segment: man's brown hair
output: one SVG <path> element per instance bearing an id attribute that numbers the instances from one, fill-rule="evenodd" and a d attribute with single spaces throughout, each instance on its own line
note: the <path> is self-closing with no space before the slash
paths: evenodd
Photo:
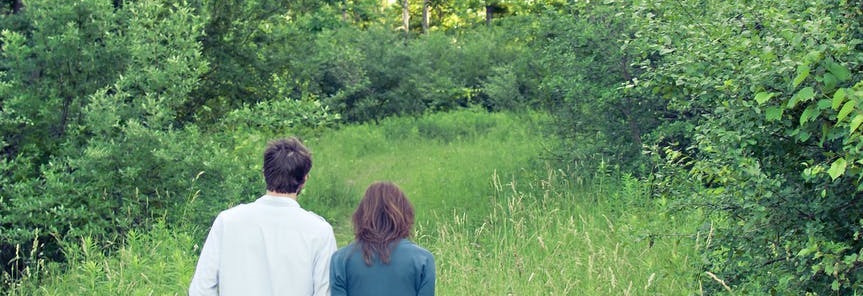
<path id="1" fill-rule="evenodd" d="M 374 257 L 378 258 L 385 264 L 390 263 L 390 254 L 395 243 L 404 238 L 409 237 L 411 229 L 414 223 L 414 211 L 413 207 L 404 194 L 395 184 L 388 182 L 375 182 L 368 187 L 353 216 L 354 229 L 356 241 L 362 249 L 363 259 L 367 265 L 371 265 Z"/>
<path id="2" fill-rule="evenodd" d="M 310 151 L 303 145 L 299 139 L 290 136 L 290 138 L 280 139 L 269 142 L 267 147 L 263 155 L 263 172 L 267 190 L 278 193 L 298 193 L 300 186 L 305 182 L 305 178 L 311 169 L 312 165 L 312 160 Z"/>

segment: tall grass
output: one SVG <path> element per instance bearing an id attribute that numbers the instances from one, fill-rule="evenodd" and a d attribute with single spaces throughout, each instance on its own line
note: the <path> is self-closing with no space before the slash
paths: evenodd
<path id="1" fill-rule="evenodd" d="M 699 293 L 692 262 L 698 259 L 697 216 L 675 217 L 650 204 L 637 180 L 603 175 L 592 176 L 586 181 L 549 168 L 547 176 L 533 179 L 508 180 L 493 176 L 495 196 L 487 201 L 492 212 L 482 217 L 471 217 L 455 211 L 437 214 L 439 228 L 436 236 L 421 236 L 420 243 L 428 246 L 437 257 L 440 295 L 691 295 Z M 581 180 L 580 184 L 573 184 L 572 180 Z"/>
<path id="2" fill-rule="evenodd" d="M 413 239 L 433 252 L 437 259 L 438 295 L 695 295 L 697 288 L 691 266 L 699 248 L 695 216 L 675 216 L 662 211 L 649 200 L 639 182 L 620 173 L 580 172 L 574 174 L 546 167 L 541 158 L 544 145 L 552 140 L 544 138 L 538 129 L 545 117 L 540 114 L 490 114 L 476 109 L 458 112 L 430 114 L 419 118 L 390 118 L 375 124 L 346 126 L 314 139 L 305 139 L 315 158 L 309 182 L 300 197 L 302 206 L 322 215 L 335 226 L 339 246 L 347 244 L 352 239 L 349 217 L 366 187 L 375 180 L 390 180 L 400 185 L 417 208 L 417 223 Z M 69 263 L 43 265 L 5 292 L 11 295 L 184 295 L 193 271 L 199 250 L 201 230 L 210 225 L 158 225 L 148 232 L 127 234 L 125 245 L 108 254 L 102 252 L 98 242 L 90 240 L 67 242 L 64 247 Z"/>
<path id="3" fill-rule="evenodd" d="M 473 215 L 483 215 L 489 210 L 485 201 L 493 192 L 489 176 L 496 171 L 503 175 L 534 168 L 549 139 L 543 138 L 540 127 L 547 118 L 542 114 L 532 113 L 518 114 L 490 113 L 474 109 L 447 113 L 435 113 L 416 118 L 389 118 L 375 124 L 347 126 L 319 138 L 306 141 L 313 153 L 314 163 L 307 186 L 299 200 L 304 207 L 322 215 L 337 228 L 337 237 L 340 245 L 347 244 L 351 238 L 349 217 L 368 185 L 375 181 L 386 180 L 398 184 L 412 201 L 417 211 L 417 222 L 422 223 L 435 223 L 434 211 L 448 211 L 454 209 Z"/>
<path id="4" fill-rule="evenodd" d="M 144 234 L 133 231 L 126 234 L 125 244 L 112 254 L 105 254 L 100 243 L 89 238 L 85 238 L 80 241 L 66 242 L 63 249 L 69 264 L 65 266 L 55 263 L 43 264 L 39 274 L 30 274 L 5 292 L 10 295 L 187 295 L 186 289 L 193 273 L 199 250 L 197 244 L 188 231 L 173 229 L 163 224 L 157 224 Z"/>

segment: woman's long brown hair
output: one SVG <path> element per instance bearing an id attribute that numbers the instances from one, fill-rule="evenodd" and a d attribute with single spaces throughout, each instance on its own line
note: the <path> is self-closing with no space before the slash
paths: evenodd
<path id="1" fill-rule="evenodd" d="M 353 221 L 355 238 L 362 250 L 363 259 L 368 266 L 373 262 L 372 258 L 377 257 L 385 264 L 390 263 L 391 244 L 409 236 L 414 222 L 414 211 L 413 207 L 399 187 L 389 182 L 375 182 L 368 187 L 353 216 Z"/>

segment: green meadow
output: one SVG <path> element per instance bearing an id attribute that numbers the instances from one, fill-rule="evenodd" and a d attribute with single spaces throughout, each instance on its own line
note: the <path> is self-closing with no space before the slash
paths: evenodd
<path id="1" fill-rule="evenodd" d="M 488 113 L 477 109 L 412 117 L 390 118 L 375 123 L 345 126 L 326 131 L 319 137 L 304 139 L 314 154 L 314 168 L 299 203 L 324 217 L 334 225 L 339 246 L 344 246 L 353 238 L 349 217 L 368 183 L 384 179 L 399 184 L 415 205 L 417 217 L 413 239 L 436 255 L 438 295 L 700 295 L 698 279 L 699 250 L 710 243 L 709 225 L 705 229 L 696 213 L 672 213 L 661 209 L 661 200 L 648 199 L 645 184 L 614 169 L 613 163 L 590 172 L 577 167 L 559 168 L 548 165 L 546 150 L 557 143 L 540 128 L 549 117 L 540 113 Z M 162 222 L 149 230 L 128 232 L 123 245 L 107 255 L 90 239 L 65 243 L 66 265 L 51 263 L 36 264 L 25 270 L 24 279 L 11 286 L 10 295 L 184 295 L 194 270 L 200 245 L 209 225 L 171 225 Z M 236 198 L 251 200 L 256 196 Z"/>

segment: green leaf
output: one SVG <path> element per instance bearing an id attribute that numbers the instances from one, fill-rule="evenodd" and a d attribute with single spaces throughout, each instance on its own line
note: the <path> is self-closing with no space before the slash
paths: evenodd
<path id="1" fill-rule="evenodd" d="M 817 108 L 818 110 L 822 110 L 829 109 L 831 106 L 831 100 L 827 99 L 822 99 L 817 102 Z"/>
<path id="2" fill-rule="evenodd" d="M 771 98 L 775 95 L 775 93 L 761 92 L 759 92 L 759 93 L 755 95 L 755 101 L 759 104 L 763 104 L 765 103 Z"/>
<path id="3" fill-rule="evenodd" d="M 815 244 L 811 244 L 806 247 L 800 250 L 797 254 L 798 257 L 801 257 L 806 256 L 815 252 L 816 249 L 817 251 L 818 246 Z"/>
<path id="4" fill-rule="evenodd" d="M 767 121 L 773 121 L 781 119 L 784 109 L 780 107 L 777 107 L 773 106 L 775 107 L 770 107 L 766 109 L 765 113 L 765 117 Z"/>
<path id="5" fill-rule="evenodd" d="M 832 109 L 837 110 L 845 99 L 846 93 L 845 88 L 840 88 L 834 93 L 832 103 Z"/>
<path id="6" fill-rule="evenodd" d="M 806 87 L 797 92 L 790 100 L 787 105 L 788 108 L 793 108 L 798 102 L 803 101 L 805 102 L 814 98 L 814 89 L 811 87 Z"/>
<path id="7" fill-rule="evenodd" d="M 798 86 L 807 78 L 810 73 L 810 69 L 809 65 L 803 64 L 801 64 L 797 69 L 797 76 L 794 78 L 793 83 L 793 87 L 797 87 Z"/>
<path id="8" fill-rule="evenodd" d="M 823 88 L 825 91 L 834 89 L 838 84 L 839 82 L 835 75 L 834 75 L 830 73 L 825 73 L 822 80 L 823 80 L 824 86 Z"/>
<path id="9" fill-rule="evenodd" d="M 804 142 L 808 140 L 811 136 L 811 133 L 802 130 L 797 133 L 797 138 L 800 142 Z"/>
<path id="10" fill-rule="evenodd" d="M 850 123 L 850 129 L 849 133 L 854 133 L 857 128 L 863 123 L 863 115 L 857 114 L 852 119 Z"/>
<path id="11" fill-rule="evenodd" d="M 855 253 L 853 254 L 851 254 L 844 257 L 843 262 L 844 263 L 850 265 L 854 264 L 858 261 L 859 255 Z"/>
<path id="12" fill-rule="evenodd" d="M 855 106 L 854 102 L 852 101 L 847 101 L 837 115 L 837 123 L 845 119 L 853 110 Z"/>
<path id="13" fill-rule="evenodd" d="M 813 106 L 810 106 L 805 109 L 801 115 L 800 120 L 800 125 L 802 125 L 809 120 L 817 117 L 819 113 Z"/>
<path id="14" fill-rule="evenodd" d="M 827 65 L 828 71 L 833 75 L 840 81 L 846 81 L 850 79 L 851 73 L 850 71 L 841 65 L 837 63 L 833 62 L 828 62 Z"/>
<path id="15" fill-rule="evenodd" d="M 831 177 L 834 181 L 835 180 L 843 174 L 844 174 L 847 164 L 846 160 L 843 158 L 839 158 L 833 162 L 827 172 Z"/>
<path id="16" fill-rule="evenodd" d="M 819 140 L 819 146 L 823 147 L 824 143 L 829 136 L 832 132 L 833 128 L 831 125 L 826 122 L 822 122 L 821 128 L 821 132 L 820 134 L 821 136 Z"/>

